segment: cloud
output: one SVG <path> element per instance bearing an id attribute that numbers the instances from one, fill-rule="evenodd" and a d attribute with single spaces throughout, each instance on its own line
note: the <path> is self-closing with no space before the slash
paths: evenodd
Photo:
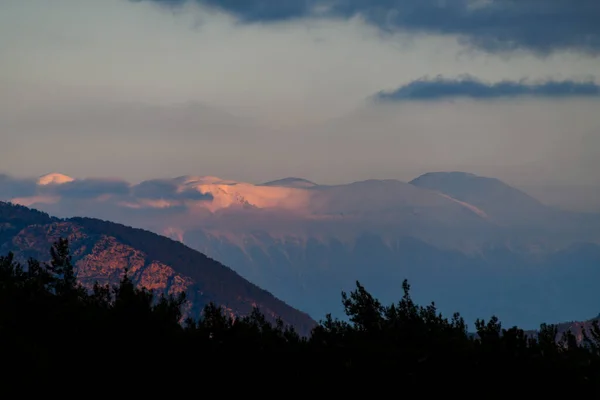
<path id="1" fill-rule="evenodd" d="M 487 83 L 468 75 L 457 79 L 444 78 L 440 76 L 433 79 L 425 78 L 413 81 L 392 91 L 382 91 L 374 95 L 371 99 L 375 101 L 391 102 L 412 101 L 430 101 L 448 98 L 459 98 L 486 99 L 524 97 L 547 98 L 600 97 L 600 86 L 592 81 L 584 82 L 578 82 L 570 80 L 558 81 L 549 81 L 534 83 L 529 83 L 525 80 L 519 81 L 503 81 L 495 83 Z"/>
<path id="2" fill-rule="evenodd" d="M 530 50 L 538 54 L 548 54 L 558 50 L 575 50 L 598 56 L 600 49 L 600 3 L 596 0 L 579 0 L 575 2 L 568 0 L 419 0 L 339 0 L 333 2 L 329 0 L 194 0 L 198 3 L 232 14 L 244 23 L 262 23 L 277 22 L 300 18 L 317 16 L 350 18 L 357 15 L 386 31 L 405 31 L 417 33 L 456 35 L 471 45 L 490 52 L 500 52 L 522 49 Z M 131 0 L 136 2 L 149 1 L 166 6 L 180 6 L 189 2 L 183 0 Z"/>
<path id="3" fill-rule="evenodd" d="M 197 201 L 212 200 L 214 196 L 210 193 L 203 193 L 196 190 L 190 189 L 186 189 L 177 194 L 177 198 L 184 200 L 193 200 Z"/>
<path id="4" fill-rule="evenodd" d="M 0 200 L 6 200 L 12 197 L 27 197 L 36 195 L 37 189 L 36 181 L 31 179 L 22 179 L 14 178 L 8 175 L 4 174 L 0 174 Z"/>
<path id="5" fill-rule="evenodd" d="M 174 180 L 156 179 L 145 181 L 138 184 L 131 184 L 121 179 L 100 178 L 78 179 L 69 182 L 37 183 L 41 179 L 25 178 L 17 178 L 0 173 L 0 201 L 7 201 L 42 210 L 58 217 L 88 216 L 103 219 L 118 219 L 139 225 L 145 221 L 159 222 L 177 218 L 183 224 L 187 223 L 186 219 L 192 215 L 196 217 L 213 198 L 212 193 L 203 193 L 193 188 L 178 186 Z"/>
<path id="6" fill-rule="evenodd" d="M 130 191 L 130 187 L 129 183 L 120 180 L 102 179 L 85 179 L 81 180 L 76 180 L 60 184 L 52 184 L 43 187 L 42 191 L 48 191 L 66 198 L 96 198 L 105 195 L 128 195 Z"/>
<path id="7" fill-rule="evenodd" d="M 22 178 L 15 178 L 5 174 L 0 174 L 0 200 L 18 199 L 22 201 L 35 202 L 46 200 L 53 202 L 59 201 L 65 203 L 74 204 L 73 202 L 96 200 L 100 202 L 130 204 L 138 208 L 164 208 L 185 207 L 185 201 L 202 201 L 213 200 L 213 195 L 209 193 L 203 193 L 192 187 L 181 187 L 174 180 L 162 179 L 152 179 L 133 185 L 124 180 L 104 178 L 77 179 L 70 181 L 57 183 L 39 184 L 36 179 Z"/>
<path id="8" fill-rule="evenodd" d="M 198 190 L 190 189 L 179 190 L 177 185 L 173 180 L 159 179 L 150 180 L 144 181 L 132 188 L 132 196 L 138 198 L 160 200 L 195 200 L 197 201 L 208 200 L 214 199 L 211 193 L 202 193 Z"/>
<path id="9" fill-rule="evenodd" d="M 172 198 L 177 190 L 177 185 L 173 181 L 161 179 L 156 179 L 154 180 L 150 180 L 144 181 L 137 185 L 132 188 L 132 196 L 150 199 Z"/>

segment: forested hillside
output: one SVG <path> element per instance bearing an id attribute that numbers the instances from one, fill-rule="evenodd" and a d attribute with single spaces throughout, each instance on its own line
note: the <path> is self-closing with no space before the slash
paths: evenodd
<path id="1" fill-rule="evenodd" d="M 51 249 L 51 260 L 47 264 L 31 259 L 26 266 L 16 262 L 12 254 L 0 259 L 0 333 L 2 360 L 7 369 L 3 376 L 7 387 L 29 382 L 34 376 L 36 385 L 20 385 L 20 394 L 43 390 L 66 379 L 75 384 L 101 384 L 104 389 L 119 389 L 136 381 L 136 375 L 155 376 L 162 382 L 219 382 L 271 382 L 281 389 L 297 387 L 315 394 L 324 391 L 367 393 L 414 390 L 422 395 L 436 391 L 484 393 L 492 396 L 555 393 L 563 389 L 571 395 L 582 393 L 591 395 L 600 388 L 600 327 L 596 321 L 580 345 L 569 331 L 558 339 L 555 326 L 542 326 L 536 337 L 529 337 L 519 328 L 504 329 L 495 317 L 477 322 L 475 336 L 469 334 L 463 319 L 457 313 L 448 319 L 437 312 L 434 304 L 423 307 L 412 301 L 409 282 L 403 284 L 403 295 L 397 303 L 384 306 L 358 282 L 354 291 L 342 294 L 342 302 L 350 321 L 344 322 L 328 317 L 314 328 L 310 337 L 303 337 L 280 320 L 271 325 L 257 308 L 249 316 L 234 319 L 213 303 L 206 305 L 200 318 L 182 320 L 181 306 L 185 301 L 185 295 L 154 296 L 148 289 L 135 287 L 126 274 L 116 286 L 96 285 L 89 291 L 77 283 L 67 240 L 59 239 Z M 178 384 L 171 392 L 184 389 Z"/>

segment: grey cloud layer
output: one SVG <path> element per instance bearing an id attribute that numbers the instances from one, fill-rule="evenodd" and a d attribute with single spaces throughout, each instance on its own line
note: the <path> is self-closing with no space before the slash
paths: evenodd
<path id="1" fill-rule="evenodd" d="M 7 199 L 10 197 L 26 197 L 33 196 L 37 194 L 37 186 L 34 181 L 27 180 L 23 179 L 15 179 L 5 174 L 0 174 L 0 200 Z"/>
<path id="2" fill-rule="evenodd" d="M 548 54 L 558 50 L 575 50 L 595 55 L 600 54 L 600 1 L 593 0 L 437 0 L 251 0 L 130 0 L 135 2 L 148 1 L 167 6 L 178 6 L 192 1 L 233 14 L 242 22 L 274 22 L 315 15 L 347 18 L 358 15 L 386 31 L 406 31 L 410 32 L 458 35 L 467 43 L 490 52 L 498 52 L 519 49 L 531 50 L 538 54 Z"/>
<path id="3" fill-rule="evenodd" d="M 559 81 L 547 81 L 539 83 L 504 81 L 496 83 L 487 83 L 470 76 L 465 76 L 457 79 L 438 77 L 432 79 L 424 78 L 411 82 L 392 91 L 381 91 L 373 96 L 371 100 L 383 102 L 418 101 L 436 100 L 446 98 L 463 97 L 477 99 L 512 98 L 519 97 L 558 98 L 577 97 L 600 97 L 600 86 L 593 82 Z"/>
<path id="4" fill-rule="evenodd" d="M 191 189 L 178 192 L 175 183 L 165 180 L 149 180 L 136 185 L 130 185 L 127 181 L 102 179 L 83 179 L 56 185 L 38 185 L 35 179 L 20 179 L 0 174 L 0 200 L 9 200 L 13 198 L 39 196 L 60 196 L 63 200 L 76 199 L 91 199 L 106 195 L 116 196 L 120 198 L 177 200 L 181 201 L 190 200 L 198 201 L 207 200 L 212 200 L 213 196 L 209 193 L 201 193 L 195 190 Z"/>
<path id="5" fill-rule="evenodd" d="M 113 180 L 91 179 L 85 179 L 83 180 L 78 180 L 58 185 L 44 186 L 42 191 L 49 191 L 55 194 L 69 198 L 93 198 L 105 195 L 119 195 L 121 196 L 129 194 L 130 188 L 128 182 Z"/>

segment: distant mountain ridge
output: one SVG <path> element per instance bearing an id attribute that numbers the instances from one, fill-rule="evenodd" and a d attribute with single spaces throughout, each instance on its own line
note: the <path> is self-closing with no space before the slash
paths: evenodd
<path id="1" fill-rule="evenodd" d="M 524 219 L 545 218 L 547 209 L 541 202 L 518 189 L 514 188 L 495 178 L 481 177 L 473 174 L 461 172 L 438 172 L 434 173 L 427 173 L 409 182 L 415 186 L 440 192 L 485 211 L 487 215 L 491 216 L 497 224 L 511 224 L 522 223 Z"/>
<path id="2" fill-rule="evenodd" d="M 24 263 L 30 257 L 47 261 L 51 244 L 60 237 L 69 238 L 78 280 L 89 289 L 95 282 L 117 284 L 127 268 L 135 283 L 159 292 L 175 294 L 180 291 L 186 291 L 189 301 L 186 311 L 190 316 L 197 317 L 205 304 L 212 301 L 224 307 L 232 315 L 247 315 L 257 305 L 270 320 L 280 316 L 287 324 L 294 325 L 300 332 L 307 334 L 316 323 L 308 315 L 294 309 L 264 290 L 249 282 L 227 267 L 180 243 L 148 231 L 106 221 L 88 218 L 59 219 L 42 212 L 21 206 L 0 202 L 0 254 L 14 252 L 17 258 Z"/>

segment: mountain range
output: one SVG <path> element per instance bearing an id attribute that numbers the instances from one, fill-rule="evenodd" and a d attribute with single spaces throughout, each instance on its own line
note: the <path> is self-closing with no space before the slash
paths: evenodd
<path id="1" fill-rule="evenodd" d="M 81 216 L 110 220 L 170 237 L 230 267 L 246 279 L 317 319 L 329 312 L 342 317 L 340 291 L 351 289 L 357 279 L 384 302 L 395 301 L 401 294 L 401 282 L 405 277 L 411 282 L 415 299 L 421 302 L 435 301 L 444 313 L 459 311 L 469 322 L 495 314 L 506 323 L 534 329 L 542 322 L 582 320 L 598 314 L 600 299 L 592 284 L 600 275 L 600 215 L 568 211 L 553 207 L 499 180 L 463 172 L 431 172 L 407 182 L 375 179 L 338 185 L 324 185 L 294 177 L 256 184 L 223 179 L 211 176 L 184 176 L 171 179 L 155 179 L 133 184 L 116 179 L 76 179 L 60 174 L 50 174 L 34 180 L 0 179 L 0 188 L 5 200 L 36 208 L 62 218 Z"/>

